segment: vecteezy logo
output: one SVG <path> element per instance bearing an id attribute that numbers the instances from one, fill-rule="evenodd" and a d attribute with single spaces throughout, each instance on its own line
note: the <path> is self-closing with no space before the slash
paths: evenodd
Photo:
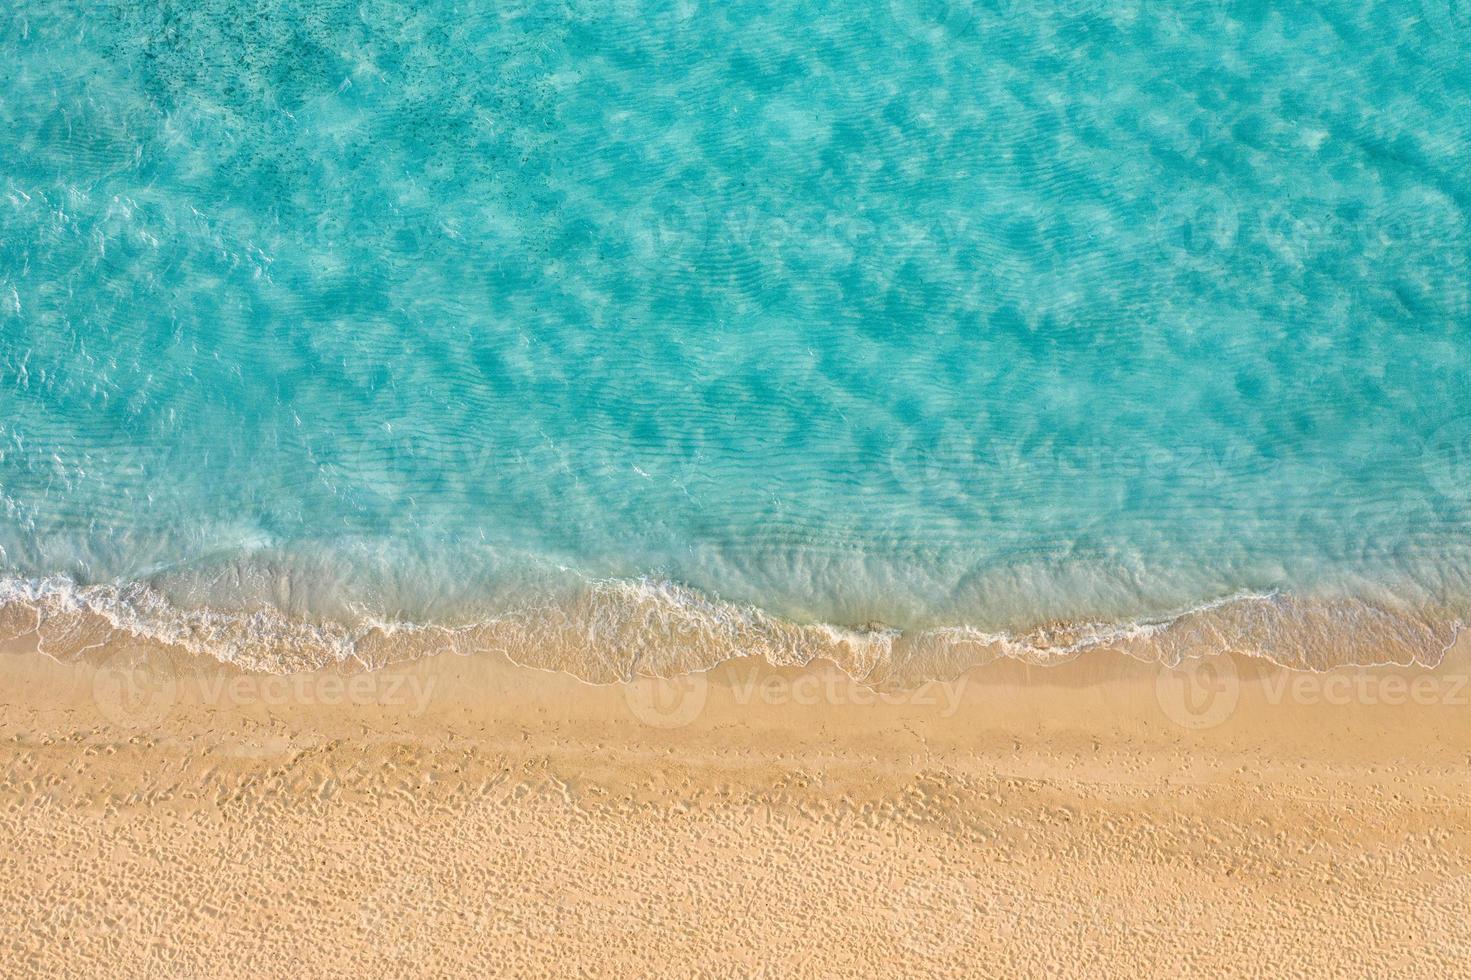
<path id="1" fill-rule="evenodd" d="M 717 220 L 710 197 L 710 187 L 691 180 L 679 180 L 657 189 L 643 207 L 635 211 L 629 230 L 633 260 L 645 270 L 659 276 L 661 281 L 677 281 L 698 270 L 706 260 L 706 254 L 717 231 Z"/>
<path id="2" fill-rule="evenodd" d="M 890 26 L 895 32 L 926 43 L 948 43 L 978 35 L 981 28 L 983 0 L 889 0 Z M 992 5 L 1002 12 L 1010 8 L 1013 0 L 996 0 Z"/>
<path id="3" fill-rule="evenodd" d="M 950 962 L 974 949 L 977 940 L 984 936 L 1010 940 L 1019 932 L 1015 915 L 1006 909 L 990 907 L 983 891 L 973 883 L 950 874 L 921 873 L 888 892 L 891 897 L 884 910 L 891 933 L 907 955 L 927 961 Z"/>
<path id="4" fill-rule="evenodd" d="M 153 728 L 162 722 L 174 704 L 178 693 L 178 681 L 172 664 L 164 651 L 125 646 L 108 657 L 93 676 L 92 694 L 94 702 L 105 719 L 117 725 L 137 729 Z"/>
<path id="5" fill-rule="evenodd" d="M 1421 7 L 1422 17 L 1434 32 L 1449 40 L 1462 42 L 1471 40 L 1471 0 L 1423 0 Z"/>
<path id="6" fill-rule="evenodd" d="M 684 727 L 694 721 L 703 712 L 708 696 L 708 681 L 703 673 L 690 673 L 671 678 L 657 677 L 639 677 L 622 684 L 625 700 L 632 714 L 644 724 L 660 728 L 669 729 Z"/>
<path id="7" fill-rule="evenodd" d="M 1216 268 L 1223 264 L 1237 247 L 1241 231 L 1240 213 L 1229 196 L 1212 189 L 1202 189 L 1196 192 L 1179 194 L 1163 202 L 1155 218 L 1154 235 L 1157 247 L 1165 257 L 1194 268 Z"/>
<path id="8" fill-rule="evenodd" d="M 1166 716 L 1177 725 L 1194 730 L 1203 730 L 1218 726 L 1231 716 L 1239 702 L 1240 682 L 1234 660 L 1227 654 L 1183 661 L 1175 667 L 1162 666 L 1156 678 L 1155 690 L 1157 702 Z"/>
<path id="9" fill-rule="evenodd" d="M 971 429 L 951 419 L 936 431 L 918 433 L 905 429 L 896 433 L 888 453 L 889 469 L 899 487 L 907 494 L 949 501 L 963 501 L 969 497 L 981 476 L 979 457 Z"/>
<path id="10" fill-rule="evenodd" d="M 1459 501 L 1471 500 L 1471 415 L 1464 415 L 1446 422 L 1433 431 L 1424 443 L 1421 460 L 1424 472 L 1432 487 L 1447 498 Z"/>

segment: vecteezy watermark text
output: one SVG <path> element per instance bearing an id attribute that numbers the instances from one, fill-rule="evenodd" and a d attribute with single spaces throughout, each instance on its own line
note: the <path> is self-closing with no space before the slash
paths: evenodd
<path id="1" fill-rule="evenodd" d="M 1291 705 L 1464 707 L 1471 704 L 1471 675 L 1463 673 L 1440 673 L 1411 667 L 1400 673 L 1390 668 L 1361 667 L 1318 672 L 1274 668 L 1264 673 L 1257 685 L 1267 706 Z M 1220 655 L 1187 660 L 1175 666 L 1161 666 L 1155 684 L 1156 701 L 1167 718 L 1184 729 L 1201 730 L 1217 727 L 1234 715 L 1242 699 L 1244 684 L 1234 658 Z"/>
<path id="2" fill-rule="evenodd" d="M 92 696 L 101 714 L 112 723 L 143 730 L 161 724 L 177 705 L 184 702 L 213 707 L 374 706 L 406 708 L 412 718 L 424 714 L 433 696 L 436 677 L 386 668 L 352 673 L 323 670 L 290 674 L 228 673 L 224 671 L 178 670 L 171 659 L 154 650 L 144 658 L 125 648 L 104 662 L 93 675 Z"/>
<path id="3" fill-rule="evenodd" d="M 1471 675 L 1459 674 L 1438 675 L 1427 673 L 1412 677 L 1366 671 L 1349 673 L 1291 673 L 1280 671 L 1264 679 L 1262 685 L 1267 702 L 1274 705 L 1290 702 L 1295 704 L 1358 705 L 1380 705 L 1463 706 L 1471 703 Z"/>

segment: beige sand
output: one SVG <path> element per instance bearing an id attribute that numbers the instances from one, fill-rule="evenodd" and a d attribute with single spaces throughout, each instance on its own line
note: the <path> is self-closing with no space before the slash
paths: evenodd
<path id="1" fill-rule="evenodd" d="M 597 687 L 485 657 L 444 656 L 366 675 L 323 673 L 283 679 L 238 674 L 165 651 L 118 650 L 69 666 L 18 647 L 1 655 L 0 975 L 9 976 L 538 976 L 1304 975 L 1447 976 L 1471 971 L 1471 658 L 1459 653 L 1431 675 L 1400 670 L 1293 676 L 1241 659 L 1174 674 L 1103 653 L 1058 669 L 994 665 L 956 682 L 879 700 L 829 668 L 779 671 L 742 661 L 679 683 Z"/>

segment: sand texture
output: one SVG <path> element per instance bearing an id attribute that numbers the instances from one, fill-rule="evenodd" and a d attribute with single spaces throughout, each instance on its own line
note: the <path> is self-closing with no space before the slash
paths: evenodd
<path id="1" fill-rule="evenodd" d="M 0 657 L 0 976 L 117 977 L 600 976 L 1453 976 L 1471 971 L 1471 697 L 1460 651 L 1433 673 L 1395 669 L 1298 676 L 1240 659 L 1182 675 L 1102 653 L 1056 669 L 996 664 L 951 683 L 877 697 L 828 667 L 781 671 L 743 660 L 683 682 L 598 687 L 486 657 L 443 656 L 372 673 L 271 678 L 210 666 L 166 650 L 115 649 L 66 665 L 18 646 Z"/>

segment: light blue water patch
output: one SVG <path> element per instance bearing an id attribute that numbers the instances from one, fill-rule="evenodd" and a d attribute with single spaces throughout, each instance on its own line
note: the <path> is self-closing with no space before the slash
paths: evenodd
<path id="1" fill-rule="evenodd" d="M 1239 0 L 716 4 L 703 0 L 521 0 L 500 4 L 310 0 L 19 0 L 0 14 L 0 569 L 13 583 L 60 577 L 83 586 L 150 582 L 181 607 L 272 607 L 299 619 L 473 623 L 594 581 L 665 580 L 795 621 L 1024 632 L 1048 623 L 1145 621 L 1244 593 L 1463 609 L 1471 586 L 1471 23 L 1460 0 L 1262 3 Z"/>

